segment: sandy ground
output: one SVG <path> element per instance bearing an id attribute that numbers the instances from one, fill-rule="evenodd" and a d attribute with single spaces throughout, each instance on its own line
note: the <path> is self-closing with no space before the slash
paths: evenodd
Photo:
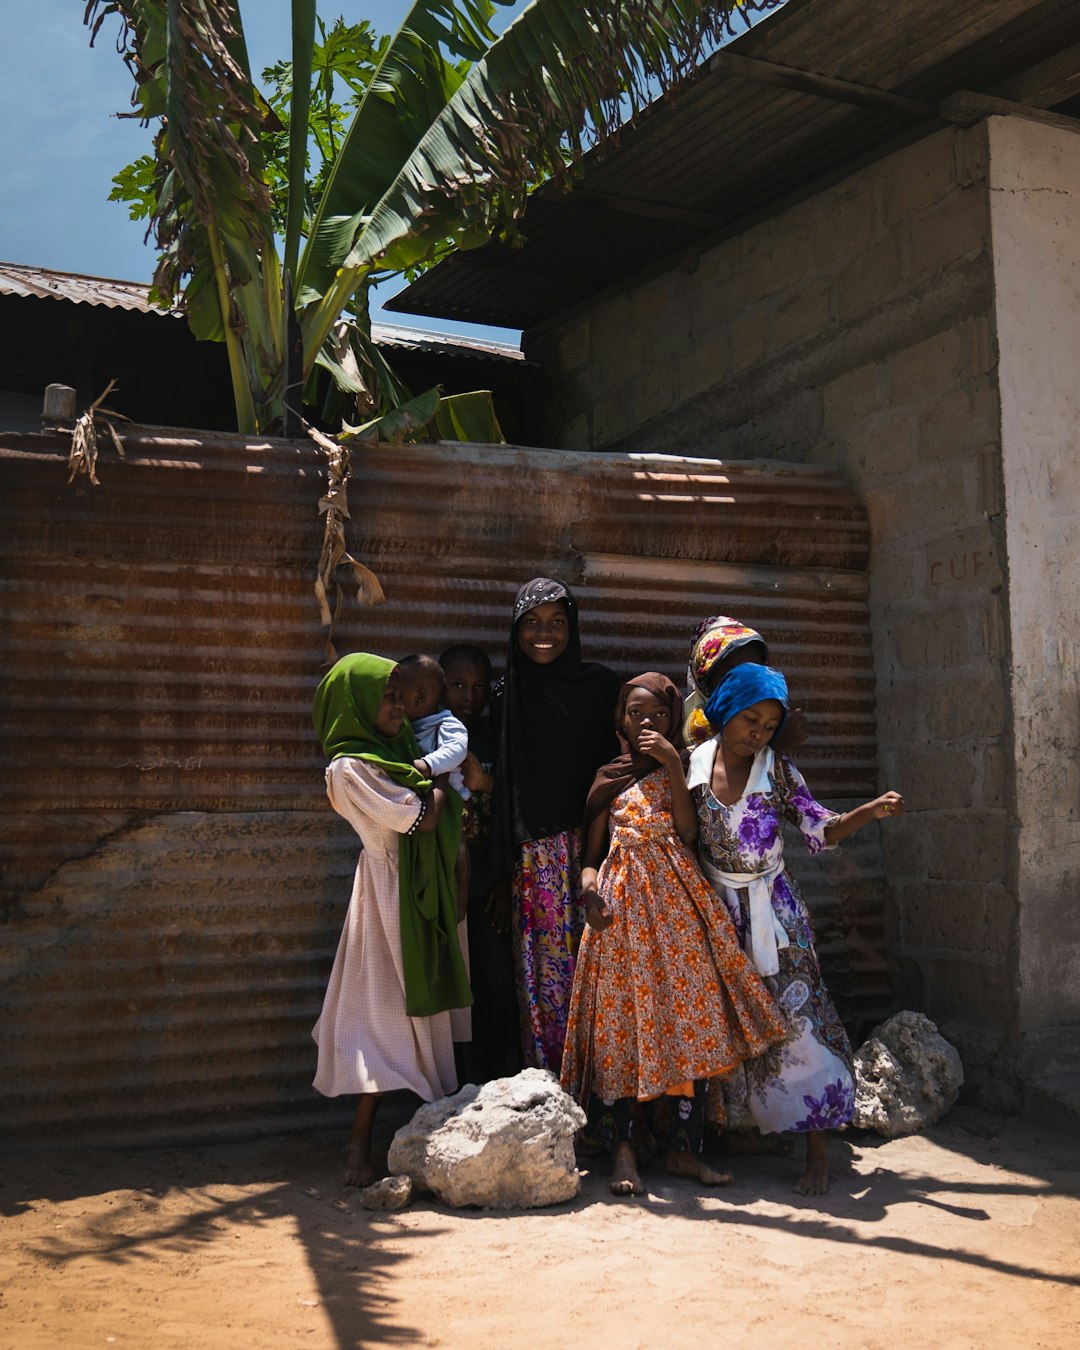
<path id="1" fill-rule="evenodd" d="M 68 1347 L 355 1347 L 375 1345 L 469 1347 L 796 1347 L 1080 1347 L 1080 1140 L 959 1107 L 929 1134 L 888 1143 L 861 1136 L 833 1142 L 838 1174 L 827 1198 L 802 1199 L 791 1194 L 795 1162 L 776 1158 L 734 1159 L 735 1185 L 709 1194 L 650 1170 L 646 1197 L 616 1202 L 606 1191 L 606 1163 L 594 1163 L 575 1202 L 546 1211 L 455 1212 L 423 1198 L 397 1214 L 370 1214 L 339 1183 L 340 1134 L 322 1133 L 207 1147 L 4 1157 L 0 1195 L 0 1348 Z"/>

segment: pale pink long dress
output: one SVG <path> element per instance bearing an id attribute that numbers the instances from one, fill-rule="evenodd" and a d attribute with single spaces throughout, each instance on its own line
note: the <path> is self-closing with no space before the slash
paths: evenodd
<path id="1" fill-rule="evenodd" d="M 417 821 L 422 803 L 415 792 L 397 784 L 365 760 L 345 757 L 332 761 L 326 772 L 328 798 L 336 811 L 351 824 L 363 842 L 347 914 L 321 1014 L 312 1031 L 319 1050 L 314 1087 L 325 1096 L 410 1089 L 428 1102 L 453 1092 L 457 1086 L 449 1012 L 417 1019 L 406 1015 L 400 939 L 398 841 Z"/>

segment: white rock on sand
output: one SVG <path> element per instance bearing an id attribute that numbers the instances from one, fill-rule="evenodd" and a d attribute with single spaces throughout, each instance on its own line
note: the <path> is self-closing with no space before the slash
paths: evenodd
<path id="1" fill-rule="evenodd" d="M 391 1176 L 382 1178 L 371 1185 L 359 1191 L 358 1198 L 360 1204 L 367 1210 L 395 1210 L 403 1208 L 411 1202 L 413 1191 L 412 1181 L 406 1176 Z"/>
<path id="2" fill-rule="evenodd" d="M 494 1080 L 482 1086 L 468 1085 L 454 1095 L 421 1107 L 409 1123 L 397 1132 L 389 1149 L 388 1162 L 392 1173 L 408 1176 L 417 1189 L 433 1191 L 442 1202 L 455 1207 L 475 1206 L 502 1209 L 539 1207 L 573 1199 L 581 1186 L 574 1153 L 574 1135 L 585 1123 L 585 1114 L 547 1070 L 527 1069 L 513 1077 Z"/>
<path id="3" fill-rule="evenodd" d="M 877 1028 L 855 1054 L 856 1100 L 853 1124 L 860 1128 L 874 1130 L 888 1138 L 916 1133 L 936 1123 L 956 1102 L 964 1073 L 958 1051 L 940 1035 L 934 1023 L 921 1013 L 902 1010 Z"/>

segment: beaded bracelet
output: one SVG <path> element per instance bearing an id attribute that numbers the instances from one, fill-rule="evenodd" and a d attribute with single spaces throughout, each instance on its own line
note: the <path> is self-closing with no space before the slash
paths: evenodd
<path id="1" fill-rule="evenodd" d="M 428 803 L 428 799 L 420 797 L 420 810 L 414 821 L 410 827 L 406 832 L 406 837 L 413 835 L 417 830 L 423 820 L 427 810 Z"/>

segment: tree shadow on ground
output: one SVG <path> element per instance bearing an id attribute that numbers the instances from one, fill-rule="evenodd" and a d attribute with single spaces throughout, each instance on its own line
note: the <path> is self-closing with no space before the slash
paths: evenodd
<path id="1" fill-rule="evenodd" d="M 992 1223 L 994 1202 L 1009 1197 L 1030 1197 L 1037 1200 L 1080 1196 L 1080 1161 L 1073 1141 L 1061 1133 L 990 1116 L 973 1108 L 958 1108 L 923 1137 L 946 1156 L 953 1153 L 1002 1176 L 1002 1180 L 963 1180 L 950 1175 L 956 1168 L 897 1172 L 886 1166 L 867 1168 L 864 1163 L 891 1142 L 868 1132 L 854 1131 L 830 1137 L 831 1185 L 826 1196 L 798 1196 L 791 1189 L 802 1168 L 801 1142 L 791 1157 L 764 1156 L 718 1157 L 712 1161 L 735 1173 L 733 1186 L 711 1189 L 668 1176 L 655 1166 L 643 1173 L 647 1195 L 629 1200 L 611 1197 L 607 1188 L 607 1164 L 596 1162 L 575 1208 L 597 1203 L 628 1204 L 645 1207 L 657 1215 L 733 1223 L 748 1229 L 783 1231 L 801 1237 L 871 1246 L 905 1255 L 974 1266 L 1007 1275 L 1080 1288 L 1080 1270 L 1062 1272 L 1015 1263 L 957 1246 L 954 1229 L 947 1245 L 888 1233 L 867 1233 L 865 1225 L 884 1224 L 898 1207 L 911 1205 L 928 1208 L 977 1225 Z M 762 1200 L 785 1207 L 786 1213 L 762 1213 L 751 1208 Z"/>
<path id="2" fill-rule="evenodd" d="M 1080 1169 L 1073 1142 L 1061 1134 L 960 1109 L 924 1136 L 902 1169 L 890 1166 L 888 1142 L 854 1133 L 832 1139 L 833 1184 L 826 1197 L 798 1197 L 790 1190 L 801 1169 L 801 1156 L 725 1159 L 736 1179 L 730 1188 L 704 1189 L 652 1167 L 644 1174 L 648 1194 L 628 1200 L 610 1196 L 606 1160 L 583 1161 L 583 1189 L 575 1201 L 545 1210 L 450 1210 L 428 1196 L 415 1200 L 406 1226 L 389 1215 L 365 1212 L 341 1183 L 341 1152 L 348 1132 L 342 1128 L 207 1146 L 84 1154 L 35 1154 L 7 1160 L 0 1192 L 0 1212 L 16 1217 L 41 1205 L 83 1199 L 90 1205 L 56 1236 L 40 1237 L 30 1254 L 47 1270 L 86 1259 L 121 1271 L 203 1252 L 212 1260 L 224 1233 L 288 1223 L 318 1288 L 318 1305 L 340 1350 L 423 1343 L 428 1329 L 413 1324 L 399 1291 L 411 1257 L 401 1246 L 444 1240 L 454 1224 L 484 1222 L 505 1239 L 505 1221 L 544 1213 L 559 1225 L 596 1205 L 633 1206 L 661 1218 L 686 1218 L 750 1232 L 775 1231 L 816 1242 L 846 1244 L 1063 1286 L 1080 1286 L 1080 1274 L 1009 1260 L 1007 1254 L 975 1250 L 1000 1204 L 1010 1197 L 1075 1197 L 1080 1191 Z M 951 1226 L 946 1234 L 890 1232 L 890 1221 L 904 1205 L 929 1209 Z M 384 1104 L 376 1126 L 375 1147 L 384 1149 L 416 1105 L 406 1094 L 396 1094 Z"/>
<path id="3" fill-rule="evenodd" d="M 82 1199 L 94 1203 L 62 1233 L 23 1247 L 26 1255 L 54 1270 L 86 1258 L 118 1270 L 206 1253 L 211 1260 L 215 1245 L 228 1230 L 257 1229 L 289 1221 L 318 1287 L 318 1305 L 331 1324 L 340 1350 L 422 1342 L 426 1333 L 402 1316 L 403 1306 L 387 1289 L 409 1258 L 378 1241 L 387 1231 L 387 1216 L 364 1211 L 340 1183 L 346 1128 L 193 1147 L 85 1151 L 57 1164 L 55 1152 L 8 1156 L 0 1189 L 0 1213 L 12 1219 L 43 1204 L 58 1205 Z M 389 1096 L 373 1134 L 376 1151 L 384 1153 L 395 1130 L 409 1119 L 417 1102 L 405 1093 Z M 444 1227 L 434 1210 L 428 1224 L 393 1230 L 394 1240 L 437 1238 Z M 101 1208 L 100 1198 L 109 1196 L 109 1208 Z M 168 1196 L 170 1214 L 161 1212 Z"/>

